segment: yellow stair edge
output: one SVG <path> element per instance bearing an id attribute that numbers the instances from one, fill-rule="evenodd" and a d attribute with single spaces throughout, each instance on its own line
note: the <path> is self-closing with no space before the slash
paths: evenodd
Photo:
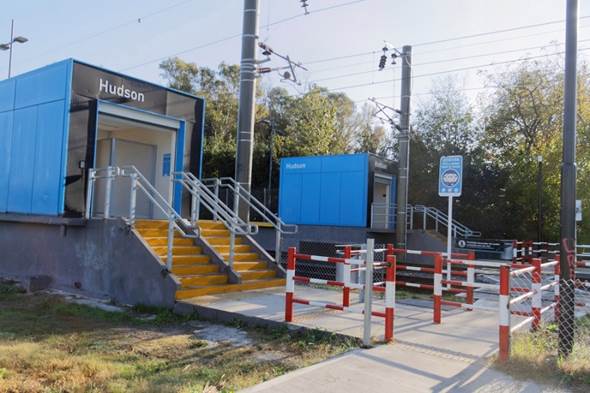
<path id="1" fill-rule="evenodd" d="M 285 286 L 285 279 L 276 278 L 278 279 L 259 280 L 255 280 L 237 284 L 216 285 L 204 287 L 190 287 L 182 288 L 176 291 L 176 299 L 179 300 L 195 297 L 222 293 L 237 292 L 241 291 L 259 289 Z"/>

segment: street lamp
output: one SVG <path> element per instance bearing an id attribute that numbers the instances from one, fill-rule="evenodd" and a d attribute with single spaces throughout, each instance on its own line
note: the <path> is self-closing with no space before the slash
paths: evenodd
<path id="1" fill-rule="evenodd" d="M 9 42 L 8 43 L 0 44 L 0 50 L 4 51 L 9 50 L 8 76 L 9 79 L 11 76 L 12 50 L 12 48 L 14 43 L 18 43 L 22 44 L 27 42 L 28 40 L 26 37 L 22 36 L 18 36 L 14 37 L 14 20 L 12 20 L 11 23 L 11 37 Z"/>

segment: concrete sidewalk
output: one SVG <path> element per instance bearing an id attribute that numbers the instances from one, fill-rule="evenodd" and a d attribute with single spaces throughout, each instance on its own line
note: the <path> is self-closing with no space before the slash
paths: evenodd
<path id="1" fill-rule="evenodd" d="M 517 382 L 505 374 L 489 368 L 491 357 L 497 350 L 498 336 L 498 313 L 491 311 L 478 311 L 466 312 L 454 308 L 443 312 L 442 325 L 432 324 L 432 309 L 428 302 L 406 300 L 397 303 L 395 321 L 395 343 L 376 347 L 368 350 L 357 350 L 319 364 L 293 372 L 246 390 L 244 392 L 295 392 L 299 393 L 334 392 L 428 392 L 433 391 L 474 392 L 523 392 L 560 391 L 526 382 Z M 284 291 L 280 289 L 265 290 L 198 298 L 191 300 L 194 304 L 246 316 L 279 322 L 284 319 Z M 362 337 L 362 307 L 353 296 L 350 312 L 329 311 L 308 306 L 296 305 L 293 325 L 325 330 L 357 337 Z M 308 299 L 338 302 L 341 296 L 340 292 L 296 286 L 297 296 Z M 372 335 L 378 341 L 383 335 L 384 324 L 382 318 L 373 318 Z M 383 301 L 375 300 L 373 310 L 380 310 L 383 306 Z M 487 307 L 496 307 L 498 303 L 488 302 Z M 417 307 L 418 303 L 427 307 Z"/>

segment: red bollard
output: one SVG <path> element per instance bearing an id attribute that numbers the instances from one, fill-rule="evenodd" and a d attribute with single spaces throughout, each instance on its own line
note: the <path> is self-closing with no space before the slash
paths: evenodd
<path id="1" fill-rule="evenodd" d="M 296 248 L 291 246 L 288 250 L 288 258 L 286 276 L 286 284 L 285 307 L 285 322 L 292 322 L 293 318 L 293 301 L 295 286 L 294 278 L 295 274 L 296 262 Z"/>
<path id="2" fill-rule="evenodd" d="M 394 337 L 394 326 L 395 304 L 395 297 L 396 259 L 394 255 L 387 255 L 386 259 L 389 264 L 386 271 L 385 288 L 385 341 L 388 342 L 392 341 Z"/>
<path id="3" fill-rule="evenodd" d="M 500 279 L 499 302 L 499 360 L 503 362 L 508 361 L 510 354 L 510 275 L 510 267 L 505 265 L 500 267 Z"/>
<path id="4" fill-rule="evenodd" d="M 345 263 L 343 266 L 344 285 L 343 288 L 343 298 L 342 303 L 343 307 L 350 307 L 350 287 L 348 286 L 351 280 L 351 268 L 349 264 Z M 344 258 L 349 259 L 352 257 L 352 250 L 350 245 L 346 245 L 344 248 Z"/>
<path id="5" fill-rule="evenodd" d="M 433 309 L 433 323 L 437 324 L 441 324 L 442 298 L 442 267 L 443 263 L 441 254 L 439 253 L 434 256 L 434 276 Z"/>
<path id="6" fill-rule="evenodd" d="M 467 280 L 468 284 L 473 285 L 475 281 L 475 266 L 470 264 L 467 268 Z M 467 286 L 466 300 L 467 304 L 473 305 L 474 300 L 474 286 Z M 475 251 L 469 251 L 467 260 L 475 260 Z M 472 311 L 469 308 L 468 311 Z"/>

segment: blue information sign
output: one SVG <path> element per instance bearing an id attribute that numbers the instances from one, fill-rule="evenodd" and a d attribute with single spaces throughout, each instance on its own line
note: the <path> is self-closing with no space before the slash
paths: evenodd
<path id="1" fill-rule="evenodd" d="M 440 158 L 439 175 L 439 196 L 460 196 L 462 191 L 463 160 L 463 156 L 444 156 Z"/>

